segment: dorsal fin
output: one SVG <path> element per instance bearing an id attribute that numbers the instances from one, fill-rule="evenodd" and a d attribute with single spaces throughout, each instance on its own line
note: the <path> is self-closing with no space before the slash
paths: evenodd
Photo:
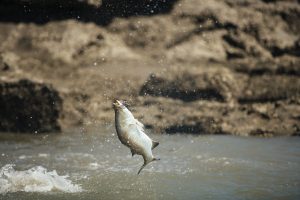
<path id="1" fill-rule="evenodd" d="M 155 141 L 152 140 L 152 149 L 153 149 L 159 145 L 159 142 Z"/>
<path id="2" fill-rule="evenodd" d="M 136 153 L 134 152 L 135 151 L 131 149 L 132 158 Z"/>

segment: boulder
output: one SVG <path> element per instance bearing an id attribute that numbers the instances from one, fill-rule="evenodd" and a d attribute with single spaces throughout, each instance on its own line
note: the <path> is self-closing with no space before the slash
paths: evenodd
<path id="1" fill-rule="evenodd" d="M 62 100 L 59 95 L 59 94 L 55 89 L 48 85 L 40 83 L 36 83 L 28 80 L 21 80 L 17 82 L 0 82 L 0 131 L 5 132 L 18 132 L 35 133 L 52 132 L 56 132 L 60 131 L 60 127 L 58 120 L 60 113 L 62 109 Z"/>

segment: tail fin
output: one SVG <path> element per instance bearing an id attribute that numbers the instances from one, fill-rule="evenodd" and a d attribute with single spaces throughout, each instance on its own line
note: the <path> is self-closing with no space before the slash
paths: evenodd
<path id="1" fill-rule="evenodd" d="M 153 161 L 157 161 L 161 159 L 159 158 L 153 158 L 151 161 L 145 162 L 144 163 L 139 170 L 137 174 L 139 175 L 143 168 L 148 164 Z"/>
<path id="2" fill-rule="evenodd" d="M 139 175 L 142 170 L 146 165 L 147 164 L 143 164 L 139 170 L 137 174 Z"/>
<path id="3" fill-rule="evenodd" d="M 150 149 L 153 149 L 159 145 L 159 142 L 155 141 L 152 141 L 152 148 Z"/>
<path id="4" fill-rule="evenodd" d="M 152 161 L 158 161 L 162 159 L 159 158 L 153 158 Z"/>

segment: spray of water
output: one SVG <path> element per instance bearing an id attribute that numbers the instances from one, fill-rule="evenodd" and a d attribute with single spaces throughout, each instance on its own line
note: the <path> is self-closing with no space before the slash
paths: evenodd
<path id="1" fill-rule="evenodd" d="M 69 180 L 68 181 L 68 176 L 62 176 L 58 175 L 56 171 L 47 171 L 47 169 L 41 166 L 37 166 L 23 171 L 18 171 L 14 169 L 14 165 L 10 164 L 7 164 L 0 169 L 0 194 L 4 194 L 10 192 L 16 192 L 20 191 L 29 192 L 39 192 L 58 191 L 72 193 L 77 192 L 81 192 L 82 188 L 78 185 L 74 184 Z"/>

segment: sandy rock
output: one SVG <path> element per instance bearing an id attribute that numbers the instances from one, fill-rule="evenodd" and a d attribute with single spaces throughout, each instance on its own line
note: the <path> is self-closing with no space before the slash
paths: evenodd
<path id="1" fill-rule="evenodd" d="M 196 34 L 187 39 L 179 44 L 171 45 L 172 47 L 167 50 L 166 54 L 166 58 L 175 62 L 200 62 L 204 60 L 209 60 L 222 61 L 226 60 L 226 52 L 222 40 L 218 39 L 217 40 L 214 38 L 220 38 L 224 35 L 224 31 L 210 31 L 212 32 L 204 33 L 201 35 Z"/>
<path id="2" fill-rule="evenodd" d="M 280 76 L 271 76 L 266 75 L 262 76 L 255 76 L 250 78 L 247 85 L 239 98 L 240 103 L 255 102 L 272 102 L 280 100 L 299 98 L 300 96 L 300 81 L 298 77 Z"/>
<path id="3" fill-rule="evenodd" d="M 219 69 L 209 68 L 211 69 L 180 70 L 171 72 L 166 75 L 161 76 L 152 74 L 142 87 L 140 91 L 140 95 L 164 96 L 169 98 L 180 99 L 187 102 L 204 99 L 208 100 L 227 101 L 232 101 L 238 90 L 238 86 L 235 75 L 229 70 L 225 68 Z"/>
<path id="4" fill-rule="evenodd" d="M 260 58 L 266 59 L 270 59 L 273 57 L 272 56 L 269 51 L 268 51 L 261 46 L 255 38 L 241 31 L 235 30 L 229 30 L 226 35 L 223 36 L 223 38 L 226 43 L 227 48 L 226 51 L 227 55 L 227 59 L 241 58 L 250 57 L 254 57 L 255 59 Z"/>
<path id="5" fill-rule="evenodd" d="M 217 28 L 226 27 L 233 27 L 237 24 L 239 19 L 237 10 L 233 9 L 224 2 L 220 1 L 213 0 L 209 3 L 199 0 L 181 0 L 175 7 L 173 13 L 182 17 L 189 17 L 194 18 L 196 23 L 201 23 L 203 28 L 214 27 L 219 27 Z"/>
<path id="6" fill-rule="evenodd" d="M 139 119 L 149 128 L 155 133 L 182 134 L 193 134 L 197 135 L 206 134 L 227 134 L 245 136 L 260 136 L 265 137 L 285 135 L 293 136 L 299 134 L 299 115 L 300 117 L 299 103 L 284 101 L 273 103 L 257 103 L 253 104 L 237 105 L 233 107 L 228 103 L 208 101 L 197 101 L 188 104 L 179 100 L 167 98 L 146 96 L 139 99 L 140 104 L 135 106 L 133 109 L 135 116 Z"/>
<path id="7" fill-rule="evenodd" d="M 0 4 L 0 81 L 27 79 L 36 82 L 46 82 L 54 86 L 64 101 L 59 117 L 63 129 L 78 125 L 100 125 L 112 126 L 114 118 L 111 108 L 111 99 L 118 98 L 131 101 L 134 114 L 150 128 L 159 133 L 223 134 L 264 136 L 279 135 L 299 135 L 299 54 L 300 50 L 299 27 L 299 0 L 212 0 L 208 1 L 196 0 L 146 0 L 134 1 L 105 0 L 63 1 L 53 0 L 41 3 L 37 1 L 30 1 L 4 0 Z M 63 6 L 58 10 L 57 5 Z"/>
<path id="8" fill-rule="evenodd" d="M 300 57 L 296 57 L 287 55 L 286 56 L 278 57 L 276 60 L 277 67 L 276 72 L 279 74 L 287 74 L 291 75 L 300 76 Z"/>

